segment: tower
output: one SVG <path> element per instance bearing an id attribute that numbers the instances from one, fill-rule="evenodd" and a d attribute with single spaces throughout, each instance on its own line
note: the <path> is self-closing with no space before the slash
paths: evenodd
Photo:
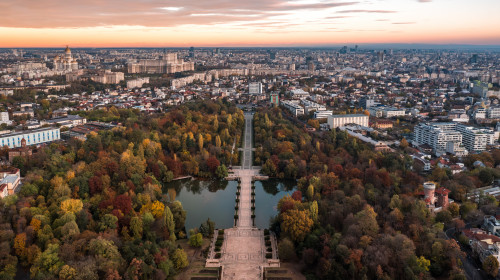
<path id="1" fill-rule="evenodd" d="M 426 182 L 423 184 L 424 188 L 424 193 L 425 197 L 424 197 L 426 204 L 430 205 L 434 205 L 436 201 L 435 194 L 435 190 L 436 188 L 435 183 L 431 182 Z"/>

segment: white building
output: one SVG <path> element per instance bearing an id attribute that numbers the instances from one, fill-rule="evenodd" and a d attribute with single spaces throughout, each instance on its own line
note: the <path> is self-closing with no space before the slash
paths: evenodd
<path id="1" fill-rule="evenodd" d="M 328 116 L 328 118 L 327 122 L 331 129 L 344 126 L 348 124 L 356 124 L 367 127 L 369 126 L 369 118 L 367 115 L 359 114 L 350 114 L 346 115 L 334 115 Z"/>
<path id="2" fill-rule="evenodd" d="M 314 118 L 317 119 L 322 119 L 327 118 L 333 114 L 333 111 L 327 110 L 323 110 L 319 111 L 315 111 L 314 114 Z"/>
<path id="3" fill-rule="evenodd" d="M 451 142 L 446 143 L 446 152 L 454 155 L 460 157 L 468 155 L 468 151 L 463 147 L 461 143 L 457 142 L 453 142 L 449 141 Z"/>
<path id="4" fill-rule="evenodd" d="M 295 90 L 291 90 L 290 94 L 291 98 L 296 99 L 305 99 L 309 97 L 310 96 L 309 93 L 301 89 L 293 89 Z"/>
<path id="5" fill-rule="evenodd" d="M 282 100 L 284 101 L 280 101 L 281 105 L 283 106 L 295 115 L 295 116 L 304 115 L 304 108 L 301 106 L 300 106 L 298 101 L 294 101 Z"/>
<path id="6" fill-rule="evenodd" d="M 4 123 L 8 125 L 9 125 L 13 122 L 10 121 L 8 112 L 0 112 L 0 124 L 4 124 Z"/>
<path id="7" fill-rule="evenodd" d="M 262 95 L 263 93 L 262 83 L 260 82 L 250 82 L 249 85 L 249 94 L 252 95 Z"/>
<path id="8" fill-rule="evenodd" d="M 440 123 L 426 124 L 422 123 L 416 126 L 414 130 L 414 139 L 419 145 L 428 144 L 434 151 L 434 153 L 444 153 L 446 150 L 448 142 L 455 142 L 461 144 L 462 142 L 462 134 L 456 130 L 457 124 L 449 122 L 451 123 Z"/>
<path id="9" fill-rule="evenodd" d="M 500 119 L 500 107 L 490 107 L 487 111 L 487 117 L 490 119 Z"/>
<path id="10" fill-rule="evenodd" d="M 495 138 L 495 134 L 492 130 L 486 129 L 480 129 L 469 126 L 466 126 L 461 124 L 457 126 L 457 130 L 462 134 L 463 138 L 462 137 L 465 148 L 471 152 L 480 152 L 486 150 L 486 146 L 494 143 Z"/>
<path id="11" fill-rule="evenodd" d="M 60 129 L 58 128 L 48 127 L 50 128 L 44 128 L 33 130 L 28 130 L 9 133 L 0 135 L 0 143 L 2 147 L 7 146 L 10 148 L 16 148 L 21 147 L 21 140 L 24 139 L 26 140 L 26 145 L 33 145 L 46 143 L 54 141 L 60 140 Z"/>
<path id="12" fill-rule="evenodd" d="M 143 86 L 143 84 L 148 83 L 149 83 L 149 77 L 145 77 L 143 78 L 139 78 L 127 81 L 127 88 L 131 89 L 134 88 L 139 88 Z"/>

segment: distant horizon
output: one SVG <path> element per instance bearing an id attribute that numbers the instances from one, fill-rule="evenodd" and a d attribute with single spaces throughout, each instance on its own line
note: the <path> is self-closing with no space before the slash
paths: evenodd
<path id="1" fill-rule="evenodd" d="M 500 18 L 497 13 L 500 8 L 500 0 L 476 0 L 473 5 L 467 0 L 327 0 L 221 0 L 215 1 L 185 0 L 181 2 L 170 0 L 131 0 L 127 1 L 115 0 L 100 1 L 76 0 L 0 1 L 0 34 L 1 38 L 0 47 L 11 48 L 46 47 L 63 47 L 67 45 L 78 47 L 186 47 L 193 46 L 262 47 L 277 46 L 286 47 L 309 46 L 324 46 L 354 44 L 386 44 L 393 41 L 402 44 L 435 44 L 500 45 Z"/>
<path id="2" fill-rule="evenodd" d="M 68 46 L 71 49 L 188 49 L 192 47 L 196 49 L 215 49 L 213 48 L 230 49 L 236 48 L 245 49 L 295 49 L 300 48 L 309 49 L 326 49 L 341 48 L 345 46 L 349 48 L 353 48 L 356 46 L 361 49 L 393 48 L 398 50 L 411 49 L 431 49 L 435 48 L 440 49 L 464 49 L 468 48 L 491 49 L 500 49 L 500 44 L 477 44 L 455 43 L 444 43 L 440 44 L 436 43 L 344 43 L 346 44 L 337 43 L 333 44 L 322 44 L 300 45 L 207 45 L 193 46 L 195 45 L 173 46 L 164 45 L 152 46 L 129 46 L 125 45 L 117 46 L 77 46 L 79 45 L 74 46 L 69 44 L 61 46 L 36 46 L 26 47 L 22 46 L 4 47 L 0 47 L 0 49 L 6 50 L 7 49 L 63 49 Z"/>

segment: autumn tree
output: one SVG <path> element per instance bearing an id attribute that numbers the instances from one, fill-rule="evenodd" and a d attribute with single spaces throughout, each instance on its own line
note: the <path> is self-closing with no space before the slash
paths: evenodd
<path id="1" fill-rule="evenodd" d="M 313 225 L 313 221 L 310 217 L 309 211 L 300 210 L 292 209 L 283 214 L 283 229 L 293 240 L 298 242 L 303 241 L 306 236 L 310 231 Z"/>

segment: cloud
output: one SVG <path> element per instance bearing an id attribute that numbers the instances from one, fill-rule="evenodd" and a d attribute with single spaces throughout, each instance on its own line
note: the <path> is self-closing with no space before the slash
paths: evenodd
<path id="1" fill-rule="evenodd" d="M 399 25 L 414 24 L 416 24 L 416 22 L 394 22 L 391 24 Z"/>
<path id="2" fill-rule="evenodd" d="M 290 14 L 300 10 L 321 11 L 332 8 L 356 5 L 359 2 L 346 0 L 329 0 L 313 3 L 282 0 L 214 0 L 210 1 L 190 0 L 179 1 L 175 0 L 70 0 L 19 0 L 15 1 L 0 1 L 0 27 L 38 28 L 63 28 L 109 26 L 121 25 L 155 27 L 169 27 L 187 24 L 200 25 L 209 25 L 221 23 L 262 20 L 281 14 Z"/>
<path id="3" fill-rule="evenodd" d="M 418 0 L 418 2 L 423 3 L 433 2 L 431 1 L 433 0 Z"/>
<path id="4" fill-rule="evenodd" d="M 383 14 L 390 13 L 395 13 L 398 11 L 386 10 L 342 10 L 344 11 L 339 11 L 336 13 L 379 13 Z"/>

